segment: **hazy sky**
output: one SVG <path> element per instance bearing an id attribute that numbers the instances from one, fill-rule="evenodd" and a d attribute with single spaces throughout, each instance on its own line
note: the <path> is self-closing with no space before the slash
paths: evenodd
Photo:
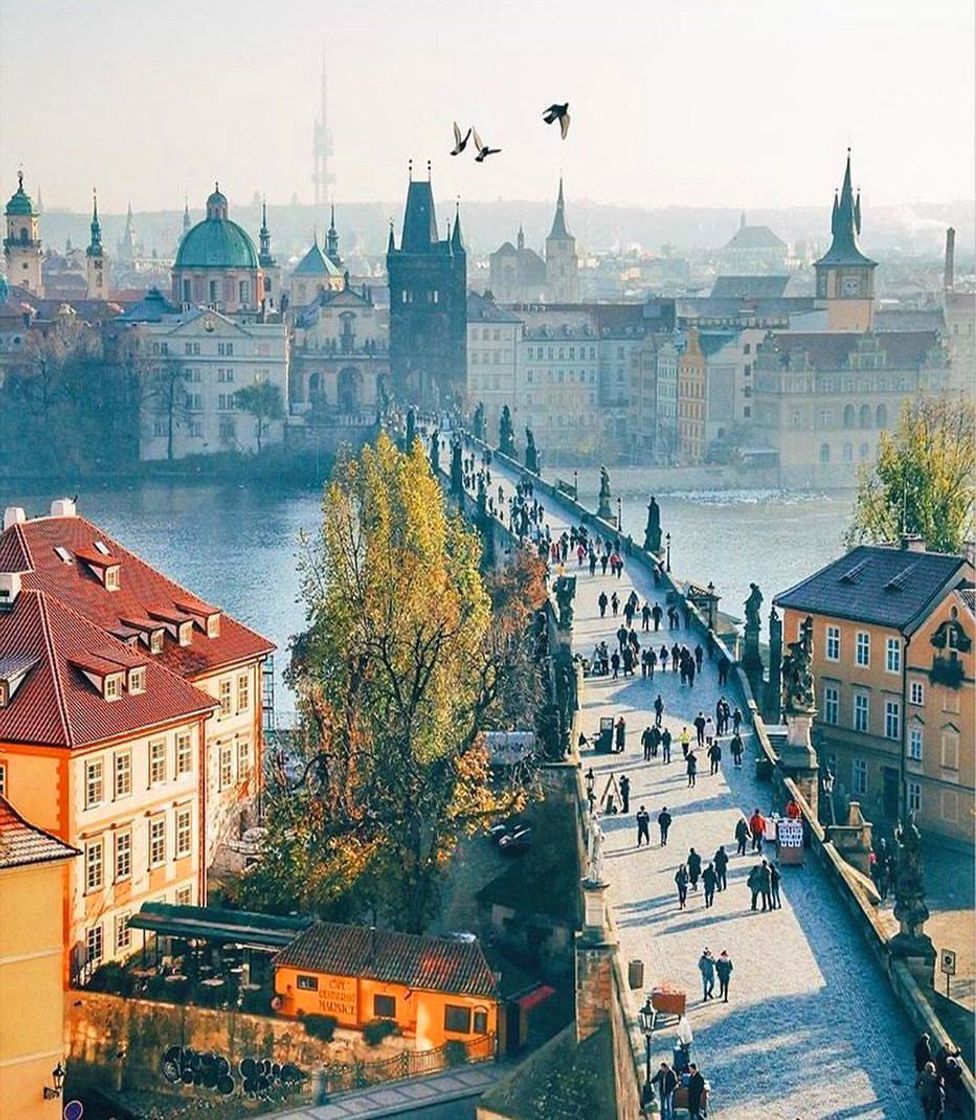
<path id="1" fill-rule="evenodd" d="M 216 177 L 234 204 L 262 189 L 273 202 L 311 201 L 311 140 L 318 107 L 321 45 L 327 56 L 335 197 L 339 202 L 402 199 L 408 157 L 421 169 L 432 158 L 437 199 L 552 198 L 560 170 L 573 197 L 625 204 L 756 207 L 826 204 L 841 175 L 845 147 L 853 145 L 855 174 L 869 204 L 972 198 L 974 191 L 974 0 L 492 0 L 288 0 L 0 0 L 0 186 L 6 198 L 21 164 L 33 193 L 40 182 L 46 205 L 86 209 L 95 183 L 105 211 L 181 206 L 185 188 L 198 208 Z M 449 159 L 452 118 L 476 124 L 483 138 L 504 151 L 478 166 L 470 155 Z M 572 125 L 567 142 L 541 123 L 540 111 L 554 100 L 570 100 Z"/>

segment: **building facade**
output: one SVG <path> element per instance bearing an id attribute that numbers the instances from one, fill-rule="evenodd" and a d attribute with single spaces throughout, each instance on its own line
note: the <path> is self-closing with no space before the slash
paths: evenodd
<path id="1" fill-rule="evenodd" d="M 497 304 L 520 304 L 545 302 L 547 295 L 547 270 L 545 260 L 532 249 L 526 247 L 524 230 L 520 226 L 516 239 L 516 244 L 506 241 L 489 257 L 489 289 Z"/>
<path id="2" fill-rule="evenodd" d="M 24 288 L 36 296 L 43 297 L 42 262 L 43 258 L 39 224 L 39 212 L 24 189 L 22 172 L 18 172 L 18 187 L 7 203 L 5 210 L 6 232 L 3 245 L 7 279 L 10 285 Z"/>
<path id="3" fill-rule="evenodd" d="M 390 297 L 390 357 L 393 392 L 402 400 L 434 404 L 463 399 L 465 389 L 467 324 L 466 257 L 458 212 L 448 237 L 439 239 L 433 195 L 428 169 L 428 180 L 409 183 L 400 244 L 397 248 L 392 227 L 390 231 L 387 256 Z"/>
<path id="4" fill-rule="evenodd" d="M 916 812 L 920 825 L 931 834 L 973 844 L 973 667 L 972 564 L 963 557 L 926 552 L 921 542 L 907 542 L 904 547 L 860 546 L 774 599 L 782 612 L 784 641 L 794 641 L 806 616 L 814 622 L 813 674 L 817 683 L 818 713 L 814 724 L 821 761 L 836 776 L 840 795 L 860 802 L 867 818 L 890 826 L 907 807 Z"/>
<path id="5" fill-rule="evenodd" d="M 484 297 L 468 292 L 467 384 L 466 389 L 467 411 L 471 414 L 480 403 L 484 408 L 486 433 L 489 443 L 497 442 L 501 415 L 506 404 L 513 410 L 520 395 L 517 373 L 518 356 L 523 324 L 519 315 L 499 305 L 488 292 Z M 515 431 L 516 444 L 524 443 L 524 432 Z"/>
<path id="6" fill-rule="evenodd" d="M 743 275 L 781 273 L 787 270 L 790 264 L 788 245 L 766 225 L 748 225 L 744 211 L 740 218 L 739 228 L 720 253 L 719 260 L 725 272 Z"/>

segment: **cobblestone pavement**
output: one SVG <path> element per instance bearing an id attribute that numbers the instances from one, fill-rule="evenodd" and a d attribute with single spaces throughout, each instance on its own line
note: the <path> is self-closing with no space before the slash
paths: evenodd
<path id="1" fill-rule="evenodd" d="M 688 910 L 679 911 L 672 875 L 692 845 L 707 861 L 721 844 L 734 854 L 733 829 L 741 813 L 769 812 L 771 786 L 755 782 L 751 733 L 745 736 L 744 768 L 734 771 L 726 747 L 720 775 L 709 777 L 707 760 L 701 759 L 696 787 L 688 790 L 680 746 L 675 742 L 670 766 L 641 762 L 640 734 L 653 720 L 653 702 L 659 691 L 665 703 L 665 721 L 676 737 L 701 709 L 713 713 L 720 694 L 716 669 L 708 663 L 692 689 L 682 688 L 677 674 L 656 672 L 654 680 L 588 678 L 583 699 L 582 726 L 588 737 L 596 731 L 601 715 L 624 716 L 628 732 L 624 755 L 583 754 L 583 768 L 593 767 L 599 796 L 611 772 L 631 779 L 631 814 L 602 818 L 606 838 L 604 868 L 624 959 L 644 960 L 646 988 L 667 979 L 688 991 L 688 1017 L 695 1035 L 692 1053 L 712 1087 L 712 1110 L 723 1120 L 882 1120 L 913 1120 L 921 1114 L 913 1096 L 912 1030 L 845 907 L 815 861 L 783 869 L 782 908 L 771 913 L 752 912 L 745 880 L 755 858 L 731 856 L 727 891 L 716 894 L 715 907 L 705 910 L 701 891 L 689 893 Z M 634 585 L 642 599 L 656 600 L 650 576 L 625 564 L 622 580 L 590 573 L 571 559 L 566 572 L 577 575 L 573 648 L 588 658 L 601 637 L 613 648 L 620 619 L 599 619 L 599 590 L 617 591 L 623 603 Z M 734 962 L 729 1003 L 703 1002 L 697 962 L 704 945 L 716 955 L 726 948 Z M 652 815 L 652 846 L 637 850 L 634 814 L 642 803 Z M 656 815 L 665 804 L 674 817 L 667 848 L 659 847 Z M 670 1055 L 673 1027 L 654 1037 L 654 1063 Z M 568 524 L 552 500 L 543 501 L 554 537 Z M 669 636 L 695 645 L 682 631 Z M 724 692 L 734 708 L 737 699 L 732 689 Z"/>

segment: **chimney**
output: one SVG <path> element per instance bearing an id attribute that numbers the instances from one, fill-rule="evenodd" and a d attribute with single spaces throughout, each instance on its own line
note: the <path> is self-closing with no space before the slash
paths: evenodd
<path id="1" fill-rule="evenodd" d="M 954 287 L 954 252 L 955 230 L 951 226 L 946 229 L 945 252 L 944 279 L 944 291 L 951 292 Z"/>
<path id="2" fill-rule="evenodd" d="M 926 552 L 926 541 L 919 535 L 906 533 L 902 535 L 900 543 L 902 550 L 906 550 L 912 552 Z"/>
<path id="3" fill-rule="evenodd" d="M 75 499 L 62 498 L 52 501 L 50 509 L 50 517 L 74 517 L 77 515 Z"/>
<path id="4" fill-rule="evenodd" d="M 26 523 L 26 514 L 23 507 L 10 506 L 4 510 L 3 525 L 4 530 L 9 529 L 13 525 Z"/>
<path id="5" fill-rule="evenodd" d="M 19 573 L 13 572 L 0 572 L 0 610 L 7 610 L 11 609 L 21 590 L 21 577 Z"/>

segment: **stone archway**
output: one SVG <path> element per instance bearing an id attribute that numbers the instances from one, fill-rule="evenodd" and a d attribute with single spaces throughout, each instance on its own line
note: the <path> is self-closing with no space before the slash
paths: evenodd
<path id="1" fill-rule="evenodd" d="M 363 380 L 359 369 L 353 366 L 346 366 L 339 371 L 337 382 L 337 403 L 338 411 L 344 413 L 358 413 L 362 407 L 362 400 Z"/>

